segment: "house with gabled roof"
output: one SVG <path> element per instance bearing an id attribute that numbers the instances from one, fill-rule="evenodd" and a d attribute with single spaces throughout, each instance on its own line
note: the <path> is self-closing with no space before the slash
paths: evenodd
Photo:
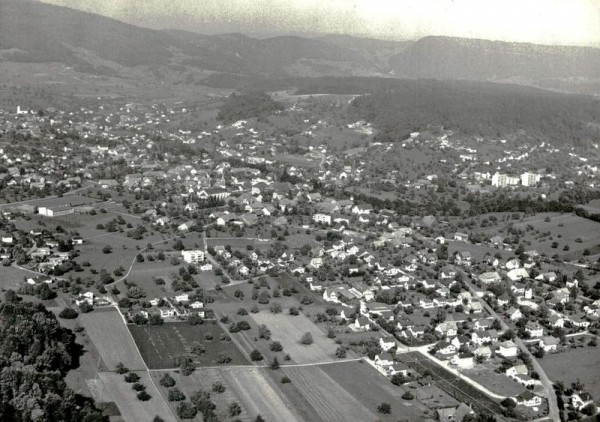
<path id="1" fill-rule="evenodd" d="M 545 352 L 556 351 L 558 346 L 560 343 L 560 339 L 552 336 L 545 336 L 540 340 L 539 345 Z"/>
<path id="2" fill-rule="evenodd" d="M 580 411 L 590 404 L 593 404 L 593 398 L 589 393 L 585 392 L 578 392 L 580 393 L 576 393 L 571 396 L 571 403 L 576 410 Z"/>
<path id="3" fill-rule="evenodd" d="M 541 405 L 542 401 L 541 397 L 534 394 L 529 390 L 525 390 L 522 394 L 512 398 L 517 405 L 523 405 L 529 407 L 536 407 Z"/>

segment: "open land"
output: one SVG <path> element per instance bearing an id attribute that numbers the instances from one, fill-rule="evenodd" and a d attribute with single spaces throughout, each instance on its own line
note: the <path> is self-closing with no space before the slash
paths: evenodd
<path id="1" fill-rule="evenodd" d="M 128 327 L 146 363 L 150 369 L 160 369 L 173 368 L 177 366 L 176 360 L 178 357 L 191 355 L 190 349 L 194 340 L 204 344 L 205 352 L 199 356 L 194 355 L 194 361 L 199 366 L 218 366 L 217 358 L 220 353 L 226 353 L 231 359 L 230 365 L 240 365 L 247 364 L 247 362 L 232 341 L 223 341 L 220 337 L 224 334 L 228 337 L 214 321 L 206 321 L 203 325 L 192 326 L 186 322 L 173 322 L 160 325 L 152 325 L 140 326 L 129 324 Z"/>
<path id="2" fill-rule="evenodd" d="M 118 363 L 122 362 L 127 367 L 132 370 L 144 370 L 145 366 L 135 344 L 122 319 L 117 310 L 110 308 L 79 315 L 80 322 L 93 342 L 107 368 L 113 370 Z"/>

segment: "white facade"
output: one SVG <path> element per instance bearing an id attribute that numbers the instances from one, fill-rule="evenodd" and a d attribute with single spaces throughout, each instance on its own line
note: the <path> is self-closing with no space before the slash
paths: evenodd
<path id="1" fill-rule="evenodd" d="M 183 260 L 187 263 L 195 263 L 204 261 L 205 257 L 204 251 L 198 250 L 191 250 L 187 251 L 183 250 L 185 251 L 181 251 Z"/>

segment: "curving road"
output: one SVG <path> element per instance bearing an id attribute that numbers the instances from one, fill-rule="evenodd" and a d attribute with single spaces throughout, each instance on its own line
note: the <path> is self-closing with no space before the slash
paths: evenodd
<path id="1" fill-rule="evenodd" d="M 523 354 L 528 355 L 531 361 L 533 368 L 538 374 L 544 389 L 544 394 L 547 398 L 549 410 L 547 416 L 542 418 L 536 419 L 538 421 L 550 420 L 551 421 L 560 421 L 559 410 L 555 392 L 551 380 L 549 379 L 541 365 L 528 349 L 523 341 L 519 338 L 515 336 L 514 341 Z M 480 302 L 484 308 L 488 311 L 490 315 L 499 320 L 503 330 L 508 330 L 509 328 L 505 322 L 485 300 L 479 299 Z M 465 282 L 474 298 L 477 297 L 476 293 L 469 282 Z"/>

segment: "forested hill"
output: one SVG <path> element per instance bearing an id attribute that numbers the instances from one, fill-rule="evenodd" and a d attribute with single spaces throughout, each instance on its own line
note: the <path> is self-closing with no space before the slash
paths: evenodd
<path id="1" fill-rule="evenodd" d="M 258 92 L 243 94 L 239 95 L 234 93 L 230 95 L 221 107 L 218 114 L 217 118 L 225 123 L 229 123 L 253 117 L 264 117 L 279 111 L 283 110 L 284 106 L 280 103 L 275 101 L 267 94 Z"/>
<path id="2" fill-rule="evenodd" d="M 484 136 L 502 138 L 518 133 L 522 135 L 554 142 L 558 145 L 565 144 L 576 145 L 597 142 L 600 138 L 598 127 L 600 101 L 592 97 L 559 94 L 517 86 L 467 82 L 444 82 L 429 80 L 403 82 L 398 84 L 386 82 L 386 89 L 374 90 L 372 94 L 358 97 L 353 101 L 350 111 L 374 124 L 380 131 L 376 139 L 380 141 L 395 141 L 404 139 L 412 132 L 425 130 L 429 125 L 441 126 L 467 136 Z"/>
<path id="3" fill-rule="evenodd" d="M 0 304 L 0 421 L 7 421 L 103 421 L 108 421 L 95 406 L 92 400 L 75 393 L 66 386 L 64 379 L 67 372 L 78 365 L 78 358 L 81 352 L 81 347 L 75 343 L 75 335 L 68 329 L 61 327 L 55 316 L 42 305 L 24 302 L 12 291 L 7 291 L 5 302 Z"/>

